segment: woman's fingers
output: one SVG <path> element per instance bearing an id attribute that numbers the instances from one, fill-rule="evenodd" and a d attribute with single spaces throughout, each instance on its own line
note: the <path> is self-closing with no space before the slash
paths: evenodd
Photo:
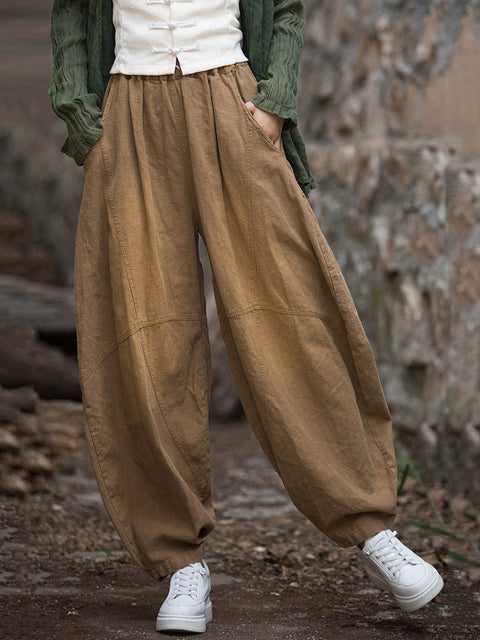
<path id="1" fill-rule="evenodd" d="M 265 111 L 257 107 L 250 101 L 245 103 L 246 107 L 264 130 L 265 132 L 276 146 L 280 149 L 281 147 L 281 134 L 283 126 L 283 118 Z"/>

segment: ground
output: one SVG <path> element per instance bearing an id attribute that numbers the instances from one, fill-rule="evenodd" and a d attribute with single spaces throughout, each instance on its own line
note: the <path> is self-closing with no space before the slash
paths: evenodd
<path id="1" fill-rule="evenodd" d="M 399 517 L 395 525 L 409 545 L 435 563 L 445 579 L 445 588 L 435 601 L 411 615 L 398 610 L 389 594 L 376 591 L 365 577 L 357 548 L 344 550 L 333 545 L 294 509 L 245 422 L 211 425 L 215 503 L 218 521 L 205 553 L 213 578 L 214 621 L 207 627 L 206 640 L 228 639 L 241 640 L 300 640 L 368 639 L 479 638 L 480 585 L 476 568 L 447 557 L 451 538 L 405 523 L 432 517 L 428 499 L 411 480 L 401 496 Z M 49 492 L 33 494 L 24 499 L 5 497 L 1 509 L 0 581 L 2 636 L 5 640 L 29 639 L 34 640 L 103 640 L 163 637 L 154 630 L 155 615 L 168 588 L 168 580 L 157 583 L 131 561 L 109 520 L 98 493 L 84 444 L 74 453 L 56 460 L 58 473 L 51 482 Z M 431 493 L 441 509 L 440 489 Z M 462 518 L 463 526 L 473 531 L 474 523 Z"/>

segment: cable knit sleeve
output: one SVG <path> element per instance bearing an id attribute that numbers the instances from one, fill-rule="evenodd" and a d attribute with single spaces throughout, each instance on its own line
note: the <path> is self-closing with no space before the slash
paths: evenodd
<path id="1" fill-rule="evenodd" d="M 297 91 L 297 78 L 300 53 L 303 42 L 302 33 L 304 22 L 304 6 L 301 0 L 274 0 L 274 12 L 273 31 L 269 49 L 267 73 L 267 77 L 257 83 L 259 94 L 251 101 L 258 107 L 266 111 L 285 118 L 284 129 L 290 129 L 297 125 L 296 95 Z"/>
<path id="2" fill-rule="evenodd" d="M 83 158 L 102 133 L 101 108 L 97 95 L 88 91 L 87 32 L 88 10 L 88 0 L 54 0 L 51 13 L 51 40 L 53 59 L 53 70 L 49 93 L 52 107 L 56 114 L 66 122 L 68 136 L 62 148 L 63 152 L 74 158 L 78 165 L 83 164 Z"/>

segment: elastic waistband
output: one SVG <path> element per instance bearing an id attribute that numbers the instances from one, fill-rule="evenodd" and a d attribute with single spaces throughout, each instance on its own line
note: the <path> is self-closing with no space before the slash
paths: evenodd
<path id="1" fill-rule="evenodd" d="M 170 74 L 154 75 L 128 74 L 117 73 L 111 74 L 111 78 L 120 77 L 128 79 L 132 78 L 141 79 L 146 82 L 157 82 L 162 81 L 177 80 L 182 78 L 226 74 L 249 65 L 249 61 L 242 61 L 231 64 L 188 74 L 183 74 L 181 70 L 176 66 L 174 73 Z"/>

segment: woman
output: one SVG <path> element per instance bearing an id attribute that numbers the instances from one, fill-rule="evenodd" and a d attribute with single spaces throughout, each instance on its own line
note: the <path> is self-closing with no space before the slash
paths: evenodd
<path id="1" fill-rule="evenodd" d="M 215 524 L 210 489 L 208 407 L 211 373 L 201 265 L 198 256 L 198 235 L 205 241 L 212 267 L 218 314 L 229 359 L 246 414 L 264 450 L 297 507 L 325 534 L 342 546 L 360 545 L 367 572 L 377 586 L 390 590 L 402 608 L 414 611 L 432 599 L 444 584 L 436 570 L 405 547 L 390 529 L 396 509 L 396 469 L 390 417 L 372 354 L 349 291 L 306 197 L 315 185 L 297 126 L 295 95 L 304 16 L 300 0 L 82 0 L 54 0 L 52 12 L 53 77 L 50 92 L 53 108 L 66 122 L 69 135 L 62 149 L 85 167 L 85 184 L 77 232 L 75 259 L 75 290 L 79 363 L 88 444 L 101 494 L 116 528 L 134 559 L 156 579 L 172 574 L 169 594 L 157 616 L 156 629 L 203 632 L 212 617 L 209 571 L 203 557 L 205 540 Z"/>

